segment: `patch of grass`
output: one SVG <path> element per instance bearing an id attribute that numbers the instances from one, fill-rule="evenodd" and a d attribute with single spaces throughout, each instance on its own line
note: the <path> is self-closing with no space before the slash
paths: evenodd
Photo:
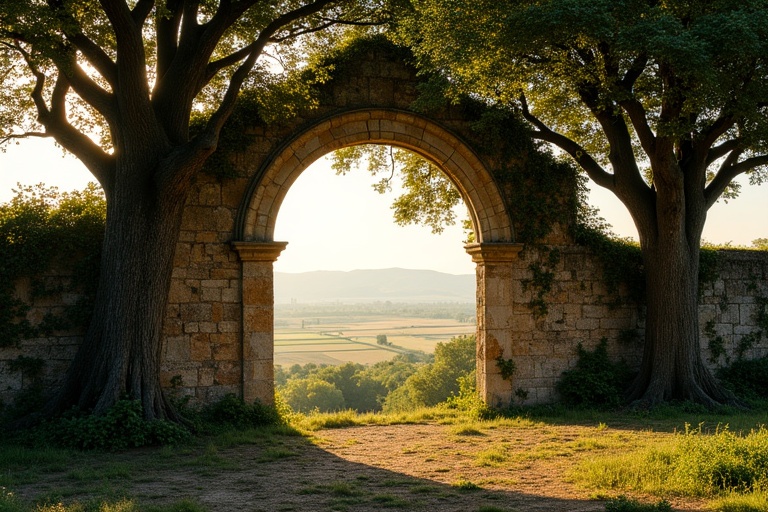
<path id="1" fill-rule="evenodd" d="M 294 451 L 284 447 L 271 447 L 264 450 L 259 456 L 256 460 L 256 462 L 265 463 L 287 458 L 293 457 L 298 454 Z"/>
<path id="2" fill-rule="evenodd" d="M 485 434 L 474 424 L 459 424 L 450 429 L 451 434 L 461 436 L 484 436 Z"/>
<path id="3" fill-rule="evenodd" d="M 715 512 L 765 512 L 768 508 L 768 492 L 764 491 L 758 491 L 745 494 L 730 493 L 730 494 L 714 500 L 709 503 L 709 508 Z"/>
<path id="4" fill-rule="evenodd" d="M 72 470 L 67 473 L 67 478 L 77 481 L 112 480 L 129 480 L 135 470 L 129 465 L 124 463 L 111 463 L 100 467 L 89 466 L 87 467 L 80 467 Z"/>
<path id="5" fill-rule="evenodd" d="M 450 484 L 452 487 L 461 491 L 474 491 L 482 489 L 479 485 L 463 478 L 459 479 Z"/>
<path id="6" fill-rule="evenodd" d="M 622 496 L 609 500 L 606 504 L 606 512 L 671 512 L 672 510 L 671 506 L 667 501 L 663 500 L 653 504 L 642 503 L 642 502 Z"/>
<path id="7" fill-rule="evenodd" d="M 193 501 L 189 500 L 182 500 L 170 504 L 162 505 L 140 506 L 133 500 L 124 498 L 113 500 L 92 500 L 84 503 L 78 502 L 67 504 L 60 502 L 50 502 L 31 508 L 7 509 L 0 507 L 3 512 L 28 512 L 34 510 L 34 512 L 206 512 L 205 508 Z"/>
<path id="8" fill-rule="evenodd" d="M 361 491 L 352 483 L 344 481 L 337 481 L 326 484 L 315 484 L 299 490 L 299 494 L 328 494 L 337 497 L 352 497 L 362 495 Z"/>
<path id="9" fill-rule="evenodd" d="M 730 493 L 743 494 L 768 487 L 768 430 L 762 428 L 741 436 L 724 428 L 708 434 L 699 427 L 674 436 L 665 444 L 646 446 L 634 451 L 587 460 L 579 465 L 571 476 L 592 487 L 600 489 L 635 490 L 661 496 L 670 494 L 682 496 L 715 497 Z"/>
<path id="10" fill-rule="evenodd" d="M 220 454 L 217 446 L 213 443 L 209 443 L 202 454 L 194 459 L 190 463 L 199 470 L 222 470 L 226 469 L 230 470 L 235 467 L 234 463 L 228 458 Z"/>
<path id="11" fill-rule="evenodd" d="M 355 486 L 347 482 L 343 481 L 338 481 L 330 484 L 326 486 L 330 494 L 337 496 L 341 496 L 348 497 L 360 495 L 362 493 Z"/>
<path id="12" fill-rule="evenodd" d="M 376 504 L 377 507 L 388 508 L 407 508 L 411 505 L 409 502 L 399 497 L 387 494 L 379 494 L 371 497 L 371 502 Z"/>
<path id="13" fill-rule="evenodd" d="M 490 467 L 499 467 L 508 461 L 510 457 L 509 458 L 508 448 L 504 446 L 493 447 L 480 452 L 475 457 L 476 462 L 479 466 Z"/>
<path id="14" fill-rule="evenodd" d="M 14 493 L 8 490 L 4 487 L 0 487 L 0 511 L 5 512 L 24 512 L 25 510 L 24 506 Z"/>
<path id="15" fill-rule="evenodd" d="M 394 478 L 390 479 L 386 479 L 381 481 L 380 483 L 382 487 L 404 487 L 409 486 L 412 482 L 412 480 L 405 478 Z"/>

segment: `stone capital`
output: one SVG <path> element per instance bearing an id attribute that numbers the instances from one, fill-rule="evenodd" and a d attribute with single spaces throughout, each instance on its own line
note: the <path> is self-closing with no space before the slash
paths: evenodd
<path id="1" fill-rule="evenodd" d="M 275 262 L 289 242 L 231 242 L 232 247 L 238 254 L 241 261 L 254 261 Z"/>
<path id="2" fill-rule="evenodd" d="M 520 251 L 524 248 L 524 244 L 516 243 L 474 243 L 465 245 L 466 252 L 472 257 L 472 261 L 478 264 L 489 264 L 509 262 L 516 260 Z"/>

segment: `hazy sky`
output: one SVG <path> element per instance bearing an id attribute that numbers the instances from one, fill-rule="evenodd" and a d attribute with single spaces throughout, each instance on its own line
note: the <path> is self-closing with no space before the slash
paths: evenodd
<path id="1" fill-rule="evenodd" d="M 275 264 L 275 270 L 285 272 L 301 272 L 313 270 L 347 270 L 396 267 L 418 269 L 428 269 L 457 274 L 474 272 L 474 266 L 463 248 L 464 233 L 458 225 L 447 229 L 440 235 L 433 235 L 428 228 L 395 226 L 390 208 L 394 195 L 381 196 L 371 189 L 374 179 L 363 170 L 344 176 L 336 176 L 323 159 L 308 169 L 291 188 L 278 216 L 275 240 L 290 242 L 288 246 Z M 31 140 L 8 146 L 6 153 L 0 153 L 0 202 L 8 201 L 17 182 L 25 184 L 44 183 L 57 186 L 62 190 L 81 189 L 89 181 L 95 181 L 76 159 L 67 157 L 48 140 Z M 741 196 L 727 204 L 719 203 L 710 210 L 703 238 L 710 242 L 749 246 L 752 240 L 768 236 L 768 186 L 753 187 L 743 186 Z M 624 207 L 609 193 L 594 187 L 590 200 L 613 226 L 616 233 L 623 236 L 636 236 L 636 232 Z"/>

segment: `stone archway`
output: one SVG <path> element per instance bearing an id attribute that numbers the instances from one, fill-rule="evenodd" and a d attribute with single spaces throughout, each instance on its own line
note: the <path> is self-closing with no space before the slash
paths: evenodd
<path id="1" fill-rule="evenodd" d="M 277 147 L 254 175 L 243 198 L 236 220 L 234 249 L 238 252 L 242 265 L 243 399 L 271 402 L 274 394 L 273 371 L 274 345 L 273 314 L 274 303 L 273 264 L 287 243 L 273 241 L 275 225 L 280 206 L 292 184 L 309 165 L 329 152 L 353 145 L 375 143 L 394 145 L 417 153 L 437 165 L 456 186 L 469 210 L 478 242 L 465 247 L 477 266 L 477 382 L 481 397 L 491 404 L 508 404 L 511 396 L 508 384 L 500 376 L 497 359 L 503 356 L 503 347 L 511 345 L 509 325 L 512 308 L 512 263 L 523 245 L 515 243 L 514 230 L 502 196 L 489 172 L 475 153 L 459 136 L 437 122 L 409 111 L 387 108 L 367 108 L 337 112 L 314 122 Z"/>
<path id="2" fill-rule="evenodd" d="M 357 144 L 377 143 L 394 145 L 414 152 L 431 161 L 442 170 L 457 188 L 470 212 L 478 243 L 496 243 L 513 242 L 515 238 L 513 228 L 502 197 L 491 175 L 468 145 L 452 132 L 435 122 L 412 112 L 390 109 L 362 109 L 344 112 L 329 116 L 312 124 L 277 149 L 256 174 L 243 201 L 237 220 L 235 237 L 244 241 L 269 241 L 273 239 L 277 212 L 290 186 L 309 165 L 329 152 Z"/>

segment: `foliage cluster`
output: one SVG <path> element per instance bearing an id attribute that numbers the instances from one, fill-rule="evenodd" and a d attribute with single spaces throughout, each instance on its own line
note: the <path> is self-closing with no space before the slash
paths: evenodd
<path id="1" fill-rule="evenodd" d="M 632 372 L 624 361 L 614 362 L 608 357 L 607 346 L 607 339 L 603 338 L 592 352 L 584 349 L 580 343 L 577 348 L 578 358 L 575 368 L 564 371 L 556 387 L 564 404 L 572 406 L 601 407 L 613 407 L 618 405 L 623 401 L 624 391 L 627 387 L 632 376 Z"/>
<path id="2" fill-rule="evenodd" d="M 728 366 L 718 370 L 718 377 L 736 393 L 745 398 L 768 398 L 768 356 L 752 360 L 738 359 Z"/>
<path id="3" fill-rule="evenodd" d="M 25 434 L 30 442 L 36 445 L 45 445 L 87 450 L 122 450 L 144 446 L 161 445 L 176 445 L 189 439 L 190 432 L 181 425 L 165 420 L 148 421 L 144 419 L 141 401 L 125 398 L 120 400 L 103 415 L 92 415 L 86 412 L 73 410 L 58 418 L 46 421 Z"/>
<path id="4" fill-rule="evenodd" d="M 644 447 L 627 453 L 596 458 L 582 463 L 573 473 L 576 477 L 596 488 L 649 493 L 657 495 L 676 495 L 705 497 L 728 496 L 734 493 L 744 495 L 761 492 L 768 483 L 768 431 L 763 428 L 751 431 L 745 435 L 736 434 L 727 428 L 720 428 L 713 433 L 706 433 L 701 426 L 697 428 L 686 427 L 685 432 L 677 434 L 668 444 Z"/>
<path id="5" fill-rule="evenodd" d="M 281 424 L 285 421 L 286 410 L 279 401 L 275 406 L 267 406 L 257 401 L 251 404 L 245 403 L 243 399 L 233 394 L 227 394 L 217 401 L 199 408 L 180 408 L 185 418 L 193 424 L 196 431 L 201 432 L 211 432 L 230 429 L 245 430 L 264 426 Z"/>
<path id="6" fill-rule="evenodd" d="M 45 421 L 29 430 L 17 432 L 20 442 L 39 447 L 49 446 L 82 450 L 100 450 L 115 451 L 146 446 L 177 445 L 190 441 L 193 433 L 206 435 L 235 430 L 240 431 L 285 424 L 291 413 L 290 409 L 278 399 L 275 406 L 269 406 L 256 402 L 248 404 L 231 393 L 212 403 L 197 407 L 190 407 L 182 400 L 176 400 L 177 410 L 184 419 L 184 424 L 163 420 L 147 420 L 143 418 L 141 402 L 130 398 L 121 399 L 103 415 L 94 415 L 73 409 L 60 417 Z"/>
<path id="7" fill-rule="evenodd" d="M 533 296 L 528 304 L 533 314 L 534 318 L 540 318 L 545 317 L 548 312 L 548 306 L 545 297 L 551 290 L 554 283 L 555 274 L 553 270 L 560 260 L 560 251 L 556 249 L 552 249 L 542 246 L 541 253 L 547 256 L 543 258 L 543 262 L 535 262 L 530 264 L 528 268 L 531 272 L 531 278 L 521 280 L 523 291 L 531 290 Z"/>
<path id="8" fill-rule="evenodd" d="M 496 416 L 497 412 L 488 405 L 477 393 L 475 377 L 474 372 L 458 379 L 459 390 L 457 394 L 452 395 L 445 400 L 445 405 L 449 408 L 461 411 L 470 418 L 475 419 L 490 419 Z"/>
<path id="9" fill-rule="evenodd" d="M 287 370 L 281 367 L 276 367 L 276 380 L 277 392 L 294 411 L 306 413 L 316 411 L 324 412 L 350 409 L 360 412 L 395 412 L 435 405 L 460 392 L 462 378 L 474 382 L 475 352 L 475 336 L 461 336 L 436 345 L 434 357 L 419 362 L 411 355 L 399 355 L 388 361 L 380 362 L 369 366 L 351 363 L 338 366 L 317 365 L 313 363 L 303 365 L 294 365 Z"/>
<path id="10" fill-rule="evenodd" d="M 89 184 L 84 190 L 67 193 L 41 185 L 20 187 L 15 196 L 7 203 L 0 205 L 0 347 L 14 346 L 22 339 L 43 335 L 59 329 L 83 327 L 89 319 L 98 277 L 100 257 L 106 214 L 106 205 L 103 195 L 95 184 Z M 81 297 L 76 304 L 67 307 L 63 315 L 48 315 L 40 325 L 32 325 L 25 317 L 30 304 L 15 294 L 16 287 L 23 278 L 29 279 L 32 300 L 63 293 L 74 293 Z M 53 266 L 63 275 L 72 275 L 66 283 L 45 277 Z"/>

